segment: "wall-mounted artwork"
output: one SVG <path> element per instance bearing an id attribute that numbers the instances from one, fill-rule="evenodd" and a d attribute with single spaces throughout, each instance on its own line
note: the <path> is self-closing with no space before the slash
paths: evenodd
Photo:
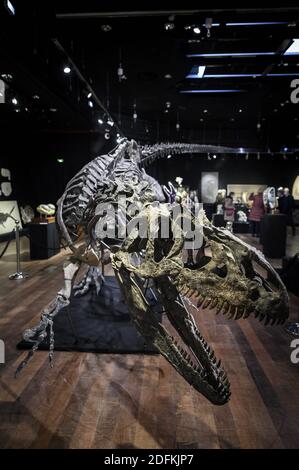
<path id="1" fill-rule="evenodd" d="M 1 168 L 0 173 L 0 197 L 9 197 L 12 193 L 11 177 L 11 173 L 9 169 L 5 168 Z"/>
<path id="2" fill-rule="evenodd" d="M 292 190 L 292 194 L 295 200 L 299 200 L 299 175 L 298 175 L 295 180 L 293 186 Z"/>
<path id="3" fill-rule="evenodd" d="M 259 191 L 262 192 L 267 188 L 267 185 L 255 184 L 228 184 L 227 187 L 227 193 L 228 195 L 231 191 L 235 193 L 234 198 L 234 202 L 238 202 L 246 204 L 248 203 L 250 194 L 252 193 L 257 194 Z"/>
<path id="4" fill-rule="evenodd" d="M 201 175 L 201 194 L 202 202 L 205 203 L 215 203 L 218 190 L 219 181 L 218 172 L 202 172 Z"/>
<path id="5" fill-rule="evenodd" d="M 4 104 L 5 102 L 5 84 L 3 80 L 0 80 L 0 104 Z"/>
<path id="6" fill-rule="evenodd" d="M 0 235 L 2 235 L 10 233 L 15 227 L 15 222 L 9 217 L 4 221 L 1 222 L 1 214 L 10 214 L 16 219 L 21 222 L 20 223 L 20 228 L 23 228 L 22 227 L 19 210 L 17 201 L 0 201 Z"/>

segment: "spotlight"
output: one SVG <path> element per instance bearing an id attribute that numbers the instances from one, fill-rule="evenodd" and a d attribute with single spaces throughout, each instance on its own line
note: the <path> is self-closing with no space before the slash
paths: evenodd
<path id="1" fill-rule="evenodd" d="M 40 98 L 40 96 L 36 94 L 34 95 L 33 96 L 34 101 L 35 100 L 39 100 Z"/>
<path id="2" fill-rule="evenodd" d="M 115 126 L 114 125 L 114 123 L 112 119 L 108 119 L 107 122 L 107 124 L 111 127 Z"/>
<path id="3" fill-rule="evenodd" d="M 171 103 L 172 102 L 168 101 L 166 103 L 166 108 L 170 108 L 171 107 Z"/>
<path id="4" fill-rule="evenodd" d="M 214 153 L 213 158 L 214 159 L 218 158 L 217 157 Z"/>
<path id="5" fill-rule="evenodd" d="M 258 122 L 256 128 L 257 126 L 257 130 L 260 130 L 261 128 L 261 124 L 262 123 Z"/>
<path id="6" fill-rule="evenodd" d="M 16 97 L 12 98 L 12 104 L 17 105 L 18 103 L 17 99 L 15 98 Z"/>
<path id="7" fill-rule="evenodd" d="M 241 107 L 239 110 L 239 113 L 242 113 L 243 111 Z"/>
<path id="8" fill-rule="evenodd" d="M 61 164 L 64 163 L 64 159 L 60 157 L 58 159 L 57 157 L 57 162 Z"/>
<path id="9" fill-rule="evenodd" d="M 180 129 L 180 125 L 178 121 L 176 124 L 176 130 L 179 131 Z"/>
<path id="10" fill-rule="evenodd" d="M 167 79 L 171 79 L 172 77 L 172 75 L 168 73 L 164 75 L 164 78 Z"/>
<path id="11" fill-rule="evenodd" d="M 164 29 L 167 31 L 173 30 L 175 27 L 174 23 L 172 23 L 168 22 L 170 23 L 165 23 L 164 25 Z"/>
<path id="12" fill-rule="evenodd" d="M 14 16 L 15 14 L 15 7 L 13 5 L 10 0 L 5 0 L 4 5 L 10 15 Z"/>
<path id="13" fill-rule="evenodd" d="M 104 32 L 109 32 L 113 29 L 112 28 L 109 24 L 105 24 L 101 25 L 101 30 Z"/>
<path id="14" fill-rule="evenodd" d="M 109 132 L 105 132 L 104 137 L 106 140 L 109 140 L 110 138 L 111 137 Z"/>
<path id="15" fill-rule="evenodd" d="M 49 109 L 51 113 L 52 111 L 53 113 L 57 112 L 57 108 L 51 108 Z"/>
<path id="16" fill-rule="evenodd" d="M 92 93 L 90 91 L 87 96 L 88 100 L 89 99 L 92 97 Z"/>
<path id="17" fill-rule="evenodd" d="M 286 147 L 284 147 L 283 150 L 284 152 L 288 152 L 288 148 Z"/>
<path id="18" fill-rule="evenodd" d="M 193 32 L 196 34 L 200 34 L 201 31 L 199 27 L 198 26 L 194 26 L 196 27 L 193 27 Z"/>
<path id="19" fill-rule="evenodd" d="M 206 109 L 205 108 L 203 112 L 205 113 L 208 113 L 208 110 Z"/>
<path id="20" fill-rule="evenodd" d="M 63 70 L 65 74 L 69 74 L 71 72 L 71 68 L 69 66 L 65 66 Z"/>
<path id="21" fill-rule="evenodd" d="M 88 105 L 90 108 L 94 108 L 92 107 L 94 106 L 92 101 L 90 100 L 88 100 Z"/>
<path id="22" fill-rule="evenodd" d="M 138 112 L 134 111 L 133 116 L 133 120 L 136 121 L 138 116 L 137 117 L 137 113 Z"/>
<path id="23" fill-rule="evenodd" d="M 171 155 L 169 155 L 168 154 L 167 159 L 169 159 L 173 156 Z"/>
<path id="24" fill-rule="evenodd" d="M 103 120 L 100 118 L 99 117 L 98 122 L 101 126 L 103 124 Z"/>

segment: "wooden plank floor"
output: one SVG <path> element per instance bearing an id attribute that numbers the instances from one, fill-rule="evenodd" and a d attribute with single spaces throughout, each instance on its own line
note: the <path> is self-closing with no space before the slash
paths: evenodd
<path id="1" fill-rule="evenodd" d="M 24 267 L 31 275 L 25 281 L 9 281 L 6 276 L 14 270 L 13 246 L 0 262 L 0 336 L 6 343 L 6 365 L 0 365 L 0 448 L 266 448 L 299 448 L 299 366 L 290 362 L 290 338 L 281 327 L 263 326 L 252 319 L 234 322 L 205 311 L 197 312 L 196 318 L 202 332 L 223 362 L 231 381 L 232 396 L 228 405 L 215 407 L 189 386 L 162 357 L 149 355 L 120 355 L 62 352 L 56 352 L 54 369 L 48 366 L 47 352 L 38 352 L 18 379 L 14 379 L 15 367 L 26 354 L 15 349 L 23 330 L 36 322 L 42 309 L 49 303 L 61 285 L 62 279 L 61 267 L 65 257 L 65 252 L 45 261 L 27 262 L 26 241 L 24 245 Z M 299 301 L 291 295 L 291 318 L 299 319 Z M 299 238 L 289 240 L 289 248 L 294 250 Z"/>

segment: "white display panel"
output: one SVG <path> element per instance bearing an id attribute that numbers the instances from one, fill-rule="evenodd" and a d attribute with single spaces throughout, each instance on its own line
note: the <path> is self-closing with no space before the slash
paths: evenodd
<path id="1" fill-rule="evenodd" d="M 202 202 L 205 203 L 215 203 L 218 189 L 219 181 L 218 183 L 219 179 L 218 172 L 202 172 L 201 175 L 201 194 Z"/>
<path id="2" fill-rule="evenodd" d="M 0 213 L 2 213 L 6 214 L 11 213 L 12 216 L 20 222 L 20 228 L 22 228 L 22 225 L 18 206 L 17 201 L 0 201 Z M 4 223 L 0 223 L 0 235 L 7 234 L 11 232 L 15 227 L 15 222 L 9 217 Z"/>
<path id="3" fill-rule="evenodd" d="M 295 180 L 293 186 L 292 190 L 292 194 L 295 200 L 299 200 L 299 175 L 298 175 Z"/>

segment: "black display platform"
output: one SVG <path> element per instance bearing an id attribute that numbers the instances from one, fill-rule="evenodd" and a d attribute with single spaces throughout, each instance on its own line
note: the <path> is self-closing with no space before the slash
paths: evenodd
<path id="1" fill-rule="evenodd" d="M 59 237 L 55 222 L 50 223 L 33 223 L 29 224 L 30 250 L 30 259 L 47 259 L 57 254 L 60 250 L 60 246 Z"/>
<path id="2" fill-rule="evenodd" d="M 261 218 L 261 233 L 260 242 L 263 246 L 263 252 L 267 257 L 272 258 L 284 258 L 286 251 L 286 229 L 287 217 L 282 214 L 268 214 Z"/>
<path id="3" fill-rule="evenodd" d="M 249 233 L 250 226 L 249 222 L 234 222 L 233 225 L 233 232 L 236 233 Z"/>
<path id="4" fill-rule="evenodd" d="M 122 298 L 117 281 L 114 276 L 107 276 L 98 297 L 94 289 L 81 298 L 72 297 L 70 305 L 62 309 L 56 316 L 54 320 L 55 350 L 66 351 L 101 352 L 104 353 L 159 353 L 153 346 L 146 345 L 144 339 L 138 333 L 130 319 L 127 307 Z M 161 320 L 161 307 L 155 300 L 149 289 L 146 296 L 157 315 L 160 322 Z M 22 341 L 16 346 L 20 349 L 31 349 L 32 343 Z M 49 349 L 48 338 L 40 345 L 39 349 L 45 350 Z"/>

